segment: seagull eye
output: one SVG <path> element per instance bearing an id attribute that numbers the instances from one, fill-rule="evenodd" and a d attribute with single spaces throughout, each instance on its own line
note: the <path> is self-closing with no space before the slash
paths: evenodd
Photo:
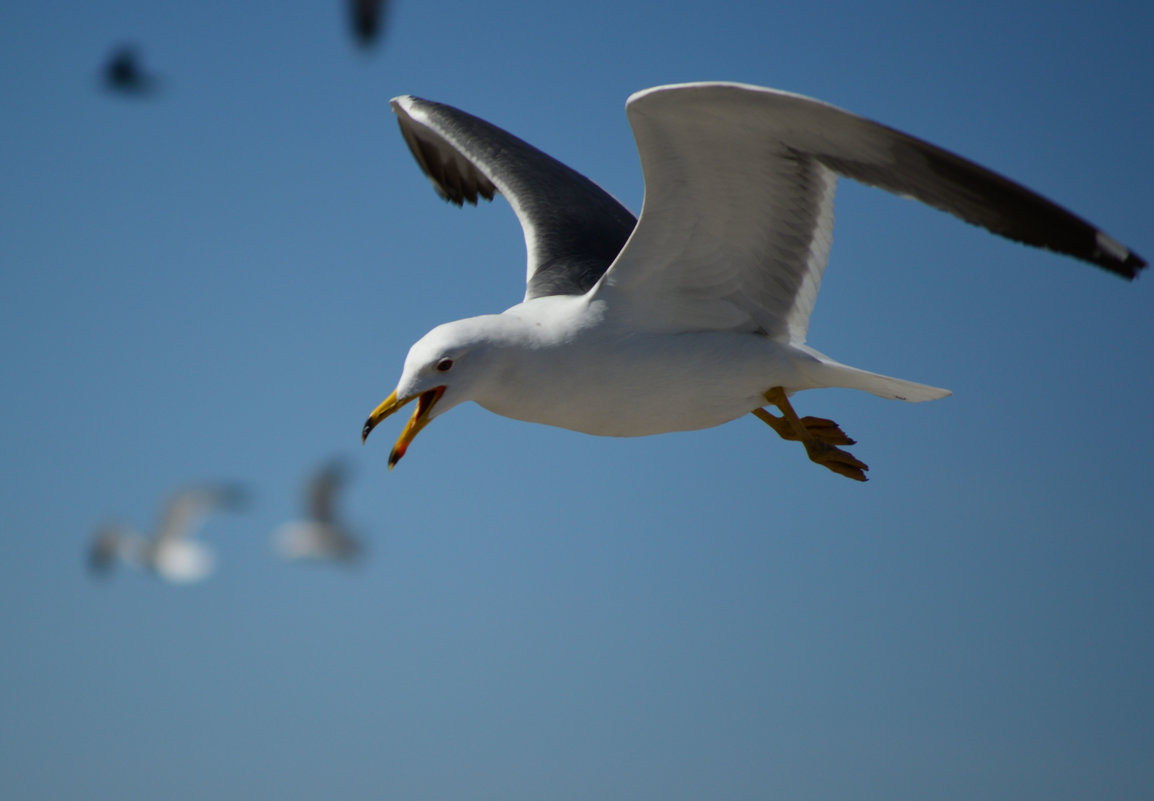
<path id="1" fill-rule="evenodd" d="M 453 366 L 453 360 L 449 358 L 443 358 L 437 362 L 435 369 L 440 372 L 448 372 Z"/>

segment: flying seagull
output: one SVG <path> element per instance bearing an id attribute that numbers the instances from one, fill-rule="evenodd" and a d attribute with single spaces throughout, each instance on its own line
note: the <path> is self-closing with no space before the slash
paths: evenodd
<path id="1" fill-rule="evenodd" d="M 336 512 L 335 503 L 338 490 L 347 482 L 348 470 L 344 463 L 334 460 L 320 469 L 310 478 L 306 491 L 307 518 L 283 524 L 274 534 L 274 547 L 281 556 L 290 559 L 322 559 L 354 560 L 361 554 L 361 547 L 357 539 L 340 520 Z"/>
<path id="2" fill-rule="evenodd" d="M 365 48 L 374 44 L 379 37 L 384 26 L 383 22 L 388 10 L 388 4 L 383 0 L 348 0 L 349 17 L 353 33 L 358 43 Z"/>
<path id="3" fill-rule="evenodd" d="M 148 570 L 173 583 L 192 583 L 206 578 L 215 568 L 215 553 L 206 545 L 194 538 L 195 532 L 209 513 L 218 509 L 235 510 L 243 504 L 246 494 L 240 487 L 228 485 L 189 488 L 174 494 L 169 501 L 159 526 L 150 538 L 120 525 L 105 526 L 95 536 L 89 551 L 89 566 L 95 572 L 106 573 L 117 560 L 135 567 Z"/>
<path id="4" fill-rule="evenodd" d="M 157 87 L 157 79 L 142 68 L 137 49 L 131 45 L 121 45 L 114 50 L 104 68 L 104 81 L 107 88 L 120 94 L 141 96 L 149 94 Z"/>
<path id="5" fill-rule="evenodd" d="M 832 241 L 834 189 L 838 175 L 916 199 L 1012 240 L 1070 255 L 1132 280 L 1146 261 L 1101 230 L 1024 187 L 948 151 L 817 100 L 786 92 L 736 83 L 692 83 L 656 87 L 633 94 L 625 105 L 641 158 L 646 191 L 639 220 L 590 180 L 501 129 L 447 105 L 403 95 L 390 101 L 410 150 L 440 196 L 458 205 L 503 193 L 521 222 L 528 253 L 526 292 L 523 301 L 507 310 L 439 325 L 411 346 L 397 388 L 367 417 L 362 440 L 385 418 L 415 399 L 417 406 L 388 458 L 392 468 L 417 434 L 434 418 L 466 400 L 508 417 L 604 436 L 636 436 L 713 427 L 752 412 L 785 439 L 801 441 L 811 461 L 862 482 L 869 467 L 838 446 L 854 444 L 832 420 L 798 416 L 788 398 L 800 390 L 842 386 L 905 402 L 939 399 L 950 391 L 881 375 L 842 364 L 806 345 L 806 334 Z"/>

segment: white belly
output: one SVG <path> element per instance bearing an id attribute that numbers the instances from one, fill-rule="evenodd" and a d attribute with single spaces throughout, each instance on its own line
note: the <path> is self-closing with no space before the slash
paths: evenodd
<path id="1" fill-rule="evenodd" d="M 476 399 L 484 408 L 507 417 L 605 436 L 638 436 L 711 427 L 730 421 L 766 404 L 761 393 L 781 385 L 792 391 L 810 385 L 799 371 L 798 361 L 813 361 L 811 357 L 791 347 L 757 335 L 723 332 L 670 334 L 634 334 L 620 338 L 589 337 L 532 350 L 509 373 L 500 391 Z"/>

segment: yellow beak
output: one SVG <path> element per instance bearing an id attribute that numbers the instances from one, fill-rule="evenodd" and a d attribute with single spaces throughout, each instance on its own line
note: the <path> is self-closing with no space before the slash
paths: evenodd
<path id="1" fill-rule="evenodd" d="M 417 395 L 398 399 L 395 391 L 371 412 L 362 430 L 362 443 L 378 423 L 414 399 L 419 399 L 416 408 L 401 434 L 390 454 L 388 465 L 390 470 L 403 457 L 410 443 L 415 437 L 429 422 L 429 413 L 445 391 L 446 386 L 441 386 Z"/>

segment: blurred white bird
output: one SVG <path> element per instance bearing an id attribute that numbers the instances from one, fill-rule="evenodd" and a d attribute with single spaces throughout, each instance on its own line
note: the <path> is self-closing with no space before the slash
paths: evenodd
<path id="1" fill-rule="evenodd" d="M 207 514 L 216 509 L 236 510 L 248 497 L 242 488 L 232 485 L 192 487 L 175 493 L 170 499 L 160 524 L 151 538 L 120 525 L 105 526 L 95 535 L 89 554 L 89 564 L 93 572 L 104 573 L 111 569 L 114 562 L 120 561 L 140 569 L 150 570 L 167 581 L 184 584 L 200 581 L 212 573 L 216 562 L 214 550 L 194 537 Z"/>
<path id="2" fill-rule="evenodd" d="M 338 517 L 335 510 L 335 497 L 338 489 L 347 483 L 348 469 L 343 462 L 333 461 L 318 470 L 309 480 L 306 490 L 306 518 L 285 523 L 274 532 L 273 545 L 278 554 L 287 559 L 341 560 L 352 561 L 360 556 L 362 548 L 358 540 Z"/>

